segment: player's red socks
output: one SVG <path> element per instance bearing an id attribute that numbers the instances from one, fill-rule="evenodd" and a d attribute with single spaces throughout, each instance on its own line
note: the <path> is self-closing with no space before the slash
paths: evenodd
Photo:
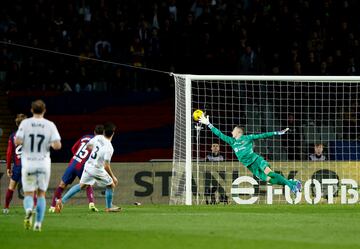
<path id="1" fill-rule="evenodd" d="M 8 189 L 7 190 L 5 200 L 5 207 L 3 207 L 8 209 L 13 196 L 13 194 L 14 190 Z"/>
<path id="2" fill-rule="evenodd" d="M 89 203 L 94 203 L 94 194 L 92 186 L 89 186 L 86 188 L 87 196 Z"/>
<path id="3" fill-rule="evenodd" d="M 36 190 L 33 195 L 34 207 L 38 206 L 37 205 L 37 197 Z"/>
<path id="4" fill-rule="evenodd" d="M 56 200 L 61 198 L 62 196 L 62 194 L 64 190 L 65 189 L 58 186 L 57 189 L 56 189 L 52 199 L 52 203 L 51 206 L 54 207 L 56 206 Z"/>

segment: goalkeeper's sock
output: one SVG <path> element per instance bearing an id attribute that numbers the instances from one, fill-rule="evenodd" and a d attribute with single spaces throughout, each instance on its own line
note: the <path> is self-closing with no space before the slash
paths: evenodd
<path id="1" fill-rule="evenodd" d="M 81 190 L 80 185 L 81 184 L 77 184 L 75 185 L 69 189 L 69 191 L 64 195 L 62 199 L 62 203 L 65 204 L 68 200 L 69 199 L 72 197 Z"/>
<path id="2" fill-rule="evenodd" d="M 107 187 L 105 193 L 106 204 L 106 208 L 111 208 L 112 206 L 113 193 L 113 189 L 109 187 Z"/>
<path id="3" fill-rule="evenodd" d="M 269 182 L 272 184 L 286 185 L 290 187 L 290 190 L 293 185 L 293 183 L 292 182 L 288 180 L 280 174 L 273 172 L 271 172 L 267 175 L 272 178 L 270 180 Z"/>

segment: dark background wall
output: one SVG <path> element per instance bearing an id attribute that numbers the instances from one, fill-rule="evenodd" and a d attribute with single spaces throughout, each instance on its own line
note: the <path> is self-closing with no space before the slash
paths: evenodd
<path id="1" fill-rule="evenodd" d="M 115 137 L 114 135 L 113 143 L 115 150 L 113 158 L 114 161 L 147 161 L 158 158 L 172 158 L 173 129 L 174 117 L 174 99 L 165 94 L 157 93 L 141 93 L 121 95 L 116 93 L 112 94 L 108 93 L 58 93 L 48 96 L 31 94 L 27 96 L 21 95 L 10 95 L 9 107 L 13 113 L 17 113 L 24 112 L 30 116 L 29 109 L 29 103 L 34 100 L 41 97 L 46 103 L 48 111 L 46 117 L 56 124 L 62 137 L 63 149 L 52 153 L 52 157 L 53 161 L 63 162 L 69 160 L 72 155 L 70 150 L 73 144 L 82 136 L 88 134 L 93 134 L 94 127 L 98 124 L 102 124 L 108 121 L 114 122 L 118 128 Z"/>
<path id="2" fill-rule="evenodd" d="M 114 159 L 127 161 L 146 160 L 157 157 L 171 158 L 172 135 L 174 111 L 174 84 L 172 78 L 165 74 L 130 68 L 117 63 L 178 73 L 213 74 L 359 75 L 360 43 L 360 2 L 355 0 L 240 0 L 186 0 L 182 1 L 170 0 L 147 1 L 143 0 L 94 1 L 88 0 L 63 1 L 51 0 L 47 1 L 39 0 L 31 1 L 5 0 L 0 3 L 0 40 L 75 55 L 74 57 L 0 44 L 0 94 L 8 97 L 9 106 L 4 108 L 10 110 L 9 117 L 19 112 L 28 112 L 30 101 L 36 98 L 44 98 L 48 105 L 48 117 L 57 123 L 64 140 L 64 151 L 54 155 L 55 160 L 66 161 L 70 157 L 70 146 L 77 138 L 92 131 L 95 124 L 110 120 L 114 121 L 120 129 L 114 141 L 118 149 Z M 75 56 L 82 56 L 116 63 L 105 63 L 91 61 Z"/>

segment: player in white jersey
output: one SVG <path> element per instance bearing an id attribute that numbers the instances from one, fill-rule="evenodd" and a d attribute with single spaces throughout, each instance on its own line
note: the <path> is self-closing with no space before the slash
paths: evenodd
<path id="1" fill-rule="evenodd" d="M 110 162 L 114 151 L 111 141 L 113 137 L 115 129 L 115 125 L 111 123 L 104 124 L 104 135 L 98 135 L 93 138 L 88 142 L 88 146 L 92 151 L 88 160 L 86 161 L 83 173 L 80 180 L 80 184 L 74 185 L 63 197 L 57 201 L 56 212 L 60 212 L 63 206 L 68 200 L 82 189 L 92 186 L 96 183 L 100 186 L 106 187 L 105 196 L 106 202 L 106 206 L 105 211 L 110 212 L 116 212 L 120 211 L 120 208 L 115 206 L 112 204 L 113 194 L 113 190 L 117 184 L 118 180 L 113 173 L 110 166 Z"/>
<path id="2" fill-rule="evenodd" d="M 60 135 L 54 123 L 44 118 L 44 116 L 46 109 L 45 103 L 41 100 L 32 101 L 31 110 L 33 116 L 22 121 L 16 134 L 15 143 L 17 145 L 22 145 L 22 153 L 21 157 L 22 169 L 22 183 L 25 197 L 23 202 L 26 215 L 25 216 L 24 225 L 26 229 L 30 229 L 32 225 L 33 205 L 33 195 L 34 191 L 37 191 L 36 219 L 34 226 L 34 231 L 41 231 L 41 226 L 44 216 L 46 207 L 45 194 L 47 190 L 49 182 L 51 162 L 50 155 L 50 147 L 56 150 L 61 149 Z"/>

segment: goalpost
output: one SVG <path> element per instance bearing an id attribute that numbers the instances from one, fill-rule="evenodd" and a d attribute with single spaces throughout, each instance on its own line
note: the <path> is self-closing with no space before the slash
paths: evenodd
<path id="1" fill-rule="evenodd" d="M 248 76 L 192 75 L 174 74 L 176 92 L 173 167 L 171 186 L 170 204 L 212 204 L 293 203 L 308 203 L 312 204 L 323 203 L 358 203 L 357 185 L 360 180 L 360 166 L 357 162 L 360 156 L 360 122 L 356 120 L 360 114 L 360 77 L 352 76 Z M 254 141 L 254 151 L 264 157 L 270 164 L 273 170 L 282 174 L 287 178 L 300 179 L 303 183 L 303 191 L 294 197 L 290 195 L 289 189 L 270 185 L 257 179 L 236 159 L 231 147 L 214 135 L 209 128 L 198 124 L 192 118 L 192 112 L 199 108 L 210 115 L 210 122 L 226 135 L 231 136 L 231 131 L 236 124 L 245 127 L 245 134 L 256 134 L 290 128 L 289 134 L 282 136 L 274 136 L 267 139 Z M 226 160 L 218 162 L 206 160 L 207 155 L 211 154 L 211 145 L 217 143 L 220 147 L 220 153 Z M 319 160 L 324 158 L 316 154 L 311 157 L 319 161 L 310 161 L 309 155 L 315 154 L 315 145 L 318 152 L 323 150 L 322 155 L 326 157 L 325 161 Z"/>

